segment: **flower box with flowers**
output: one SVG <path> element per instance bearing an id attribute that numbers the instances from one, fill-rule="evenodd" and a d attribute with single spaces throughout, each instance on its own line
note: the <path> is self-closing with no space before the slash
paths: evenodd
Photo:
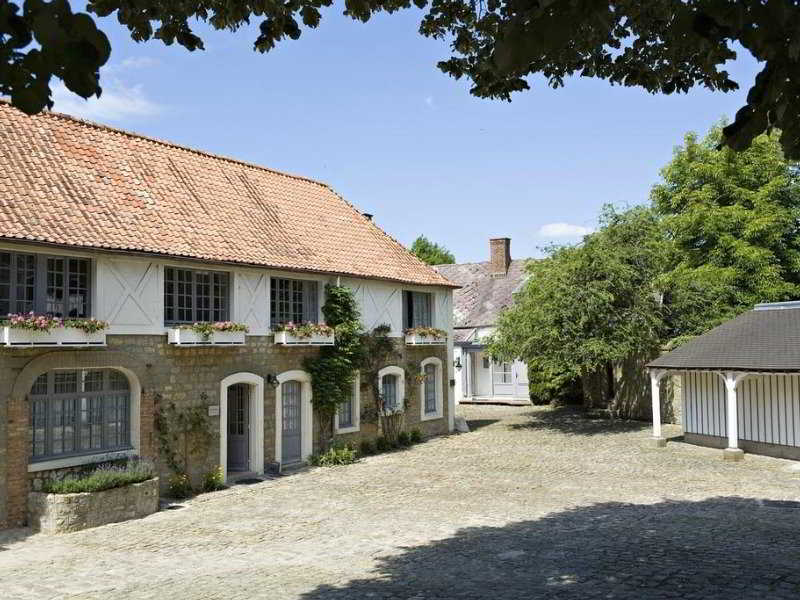
<path id="1" fill-rule="evenodd" d="M 310 345 L 314 346 L 333 345 L 335 341 L 334 332 L 333 328 L 325 324 L 307 323 L 297 324 L 290 322 L 276 326 L 275 343 L 285 345 Z"/>
<path id="2" fill-rule="evenodd" d="M 227 321 L 223 322 L 202 322 L 172 327 L 168 332 L 168 344 L 179 346 L 232 346 L 245 344 L 245 335 L 248 331 L 248 327 L 240 323 Z"/>
<path id="3" fill-rule="evenodd" d="M 72 347 L 106 346 L 106 335 L 105 330 L 109 327 L 107 322 L 94 319 L 65 319 L 31 313 L 25 314 L 10 314 L 4 319 L 0 320 L 0 345 L 11 347 L 67 346 Z"/>
<path id="4" fill-rule="evenodd" d="M 447 341 L 447 332 L 443 330 L 430 327 L 416 327 L 405 330 L 405 343 L 408 345 L 446 345 Z"/>

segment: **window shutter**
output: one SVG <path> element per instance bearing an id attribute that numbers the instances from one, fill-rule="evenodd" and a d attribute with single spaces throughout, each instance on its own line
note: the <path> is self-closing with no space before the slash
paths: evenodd
<path id="1" fill-rule="evenodd" d="M 318 306 L 318 282 L 314 281 L 304 281 L 304 310 L 303 321 L 317 324 L 319 311 Z"/>

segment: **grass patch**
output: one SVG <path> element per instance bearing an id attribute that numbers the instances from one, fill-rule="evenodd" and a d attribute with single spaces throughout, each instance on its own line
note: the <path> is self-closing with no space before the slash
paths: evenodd
<path id="1" fill-rule="evenodd" d="M 105 465 L 87 473 L 68 475 L 62 479 L 45 481 L 41 490 L 46 493 L 63 494 L 97 492 L 143 482 L 154 477 L 156 473 L 153 466 L 149 461 L 131 460 L 123 465 Z"/>

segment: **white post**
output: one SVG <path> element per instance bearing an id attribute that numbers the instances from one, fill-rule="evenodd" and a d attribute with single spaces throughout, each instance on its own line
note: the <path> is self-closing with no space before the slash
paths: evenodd
<path id="1" fill-rule="evenodd" d="M 724 450 L 723 457 L 727 460 L 740 460 L 743 456 L 743 451 L 738 448 L 738 412 L 737 393 L 736 388 L 743 375 L 739 373 L 727 372 L 724 376 L 726 391 L 727 421 L 728 447 Z"/>
<path id="2" fill-rule="evenodd" d="M 650 371 L 651 387 L 652 410 L 653 430 L 653 442 L 656 447 L 664 447 L 667 441 L 662 437 L 660 405 L 660 381 L 664 375 L 664 371 Z"/>

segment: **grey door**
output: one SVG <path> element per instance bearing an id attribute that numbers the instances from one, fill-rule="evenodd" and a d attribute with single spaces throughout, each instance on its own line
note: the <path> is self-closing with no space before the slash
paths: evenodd
<path id="1" fill-rule="evenodd" d="M 282 386 L 282 463 L 287 464 L 301 461 L 301 384 L 297 381 L 286 381 Z"/>
<path id="2" fill-rule="evenodd" d="M 240 383 L 228 386 L 227 419 L 228 438 L 227 447 L 227 471 L 247 471 L 249 466 L 249 433 L 250 385 Z"/>

